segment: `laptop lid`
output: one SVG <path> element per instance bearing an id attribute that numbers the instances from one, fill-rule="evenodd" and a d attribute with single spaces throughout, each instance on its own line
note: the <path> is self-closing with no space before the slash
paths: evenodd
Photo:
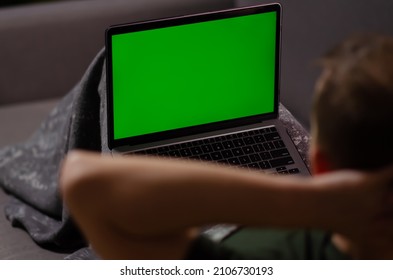
<path id="1" fill-rule="evenodd" d="M 209 13 L 113 26 L 106 30 L 108 138 L 109 148 L 153 142 L 202 133 L 260 122 L 277 117 L 279 97 L 279 73 L 281 14 L 281 7 L 278 3 Z"/>

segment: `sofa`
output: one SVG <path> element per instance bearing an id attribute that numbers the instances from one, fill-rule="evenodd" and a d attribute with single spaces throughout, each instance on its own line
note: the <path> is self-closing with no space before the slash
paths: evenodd
<path id="1" fill-rule="evenodd" d="M 41 121 L 62 97 L 76 84 L 95 55 L 104 46 L 104 31 L 108 25 L 199 12 L 273 2 L 264 0 L 131 0 L 73 0 L 67 1 L 10 7 L 0 9 L 0 127 L 2 131 L 0 138 L 0 146 L 11 145 L 24 140 L 36 129 Z M 389 0 L 351 0 L 345 1 L 335 0 L 323 1 L 301 0 L 280 0 L 283 7 L 283 23 L 281 85 L 281 101 L 308 130 L 313 87 L 320 70 L 313 64 L 325 50 L 353 33 L 366 32 L 374 32 L 392 34 L 391 12 L 393 8 L 393 2 Z M 0 210 L 0 259 L 63 259 L 69 252 L 55 252 L 41 248 L 32 241 L 25 231 L 18 228 L 13 228 Z M 6 204 L 10 197 L 0 189 L 0 207 Z"/>

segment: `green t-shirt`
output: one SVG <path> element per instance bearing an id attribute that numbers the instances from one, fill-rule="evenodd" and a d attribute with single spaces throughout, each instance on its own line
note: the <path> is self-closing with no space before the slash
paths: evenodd
<path id="1" fill-rule="evenodd" d="M 331 259 L 335 260 L 348 259 L 348 257 L 339 251 L 331 242 L 331 235 L 325 232 L 312 230 L 283 230 L 261 229 L 245 228 L 238 231 L 223 241 L 219 243 L 214 242 L 203 236 L 199 237 L 194 243 L 191 248 L 188 257 L 191 259 L 243 259 L 250 260 L 255 259 L 278 260 L 316 260 Z"/>

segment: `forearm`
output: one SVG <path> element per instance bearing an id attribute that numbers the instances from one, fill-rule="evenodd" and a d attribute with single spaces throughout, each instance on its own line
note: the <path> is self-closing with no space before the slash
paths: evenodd
<path id="1" fill-rule="evenodd" d="M 152 216 L 147 220 L 157 219 L 156 223 L 149 224 L 152 233 L 165 228 L 169 230 L 173 227 L 180 227 L 220 223 L 230 223 L 263 227 L 271 226 L 278 227 L 290 227 L 315 226 L 318 213 L 319 192 L 312 188 L 309 181 L 301 178 L 275 177 L 232 169 L 216 168 L 206 166 L 201 168 L 197 167 L 184 172 L 184 182 L 178 177 L 176 184 L 172 184 L 173 178 L 168 177 L 167 184 L 161 181 L 152 186 L 152 192 L 159 194 L 154 196 Z"/>
<path id="2" fill-rule="evenodd" d="M 79 159 L 66 162 L 65 173 L 73 173 L 76 169 L 81 175 L 73 174 L 75 180 L 65 179 L 62 185 L 66 185 L 66 198 L 73 208 L 85 207 L 104 218 L 111 219 L 114 225 L 125 227 L 129 233 L 140 235 L 154 235 L 177 231 L 188 227 L 214 223 L 229 223 L 244 224 L 252 226 L 299 227 L 315 227 L 321 217 L 319 212 L 321 191 L 311 185 L 310 180 L 293 177 L 275 177 L 249 172 L 198 164 L 186 164 L 176 161 L 160 161 L 142 158 L 123 158 L 114 160 L 106 157 L 98 159 L 96 155 L 78 155 Z"/>

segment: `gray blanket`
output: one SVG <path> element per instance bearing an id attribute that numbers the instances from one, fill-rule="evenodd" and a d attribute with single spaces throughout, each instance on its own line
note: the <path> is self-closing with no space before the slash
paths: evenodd
<path id="1" fill-rule="evenodd" d="M 91 250 L 84 248 L 88 245 L 74 224 L 62 202 L 58 186 L 59 173 L 62 160 L 71 149 L 82 149 L 95 151 L 108 152 L 106 134 L 106 88 L 104 51 L 101 51 L 93 61 L 80 81 L 59 103 L 48 116 L 32 137 L 23 143 L 7 147 L 0 150 L 0 186 L 14 198 L 5 207 L 5 214 L 12 225 L 24 228 L 35 242 L 44 247 L 55 250 L 77 251 L 68 258 L 84 259 L 95 258 Z M 309 142 L 309 135 L 282 104 L 280 110 L 280 118 L 286 126 L 302 157 L 306 159 Z"/>

